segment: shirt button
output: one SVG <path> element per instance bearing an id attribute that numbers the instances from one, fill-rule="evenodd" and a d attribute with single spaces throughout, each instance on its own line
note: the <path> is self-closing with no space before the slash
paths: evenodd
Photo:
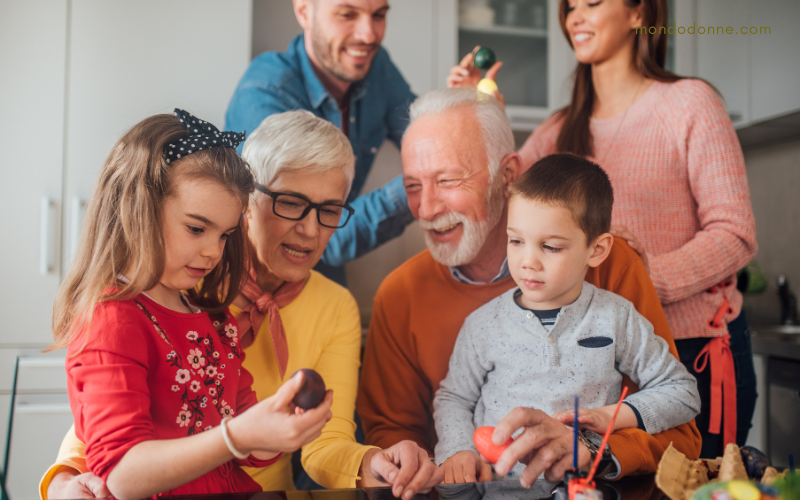
<path id="1" fill-rule="evenodd" d="M 533 317 L 533 313 L 529 311 L 530 312 L 527 312 L 526 316 L 529 320 L 530 319 Z"/>
<path id="2" fill-rule="evenodd" d="M 547 337 L 547 341 L 552 344 L 553 343 L 555 342 L 555 338 L 551 335 L 550 335 Z"/>
<path id="3" fill-rule="evenodd" d="M 375 154 L 377 152 L 377 148 L 376 147 L 372 147 L 370 150 L 372 154 Z"/>
<path id="4" fill-rule="evenodd" d="M 353 123 L 355 123 L 356 119 L 355 121 L 355 117 L 351 116 L 350 118 L 350 122 Z"/>

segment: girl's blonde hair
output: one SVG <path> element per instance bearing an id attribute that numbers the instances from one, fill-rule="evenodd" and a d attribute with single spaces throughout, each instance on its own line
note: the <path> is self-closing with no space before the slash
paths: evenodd
<path id="1" fill-rule="evenodd" d="M 103 167 L 88 206 L 76 257 L 66 278 L 60 286 L 54 306 L 53 327 L 55 342 L 52 349 L 65 347 L 83 335 L 83 345 L 87 343 L 93 309 L 98 303 L 130 299 L 155 286 L 163 274 L 165 263 L 165 247 L 161 216 L 163 201 L 173 193 L 178 182 L 184 180 L 209 180 L 217 182 L 240 200 L 243 212 L 254 186 L 253 176 L 247 164 L 231 147 L 216 147 L 196 152 L 167 165 L 163 156 L 165 145 L 191 135 L 177 117 L 165 114 L 149 117 L 133 127 L 117 142 Z M 228 237 L 220 262 L 203 280 L 201 286 L 188 292 L 193 302 L 208 313 L 219 313 L 229 306 L 238 293 L 246 275 L 245 259 L 246 240 L 244 219 L 240 218 L 238 228 Z M 130 282 L 119 284 L 115 278 L 123 272 Z"/>

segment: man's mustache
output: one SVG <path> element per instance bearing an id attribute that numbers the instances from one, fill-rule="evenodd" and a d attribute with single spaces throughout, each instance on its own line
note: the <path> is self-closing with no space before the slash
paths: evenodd
<path id="1" fill-rule="evenodd" d="M 423 230 L 433 230 L 440 231 L 453 225 L 459 223 L 466 223 L 470 221 L 462 214 L 455 212 L 448 212 L 439 215 L 430 221 L 422 219 L 417 220 L 420 226 Z"/>

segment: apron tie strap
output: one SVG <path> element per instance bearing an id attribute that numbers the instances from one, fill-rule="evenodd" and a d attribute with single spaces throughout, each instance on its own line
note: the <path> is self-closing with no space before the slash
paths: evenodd
<path id="1" fill-rule="evenodd" d="M 709 425 L 709 434 L 720 434 L 723 412 L 725 421 L 723 438 L 725 447 L 730 443 L 736 443 L 736 437 L 737 415 L 735 367 L 730 346 L 730 334 L 724 336 L 716 337 L 708 342 L 695 359 L 694 366 L 696 372 L 702 372 L 710 362 L 711 378 L 710 390 L 711 394 Z M 709 325 L 715 328 L 721 327 L 723 318 L 729 311 L 729 305 L 727 299 L 723 297 L 723 303 Z"/>

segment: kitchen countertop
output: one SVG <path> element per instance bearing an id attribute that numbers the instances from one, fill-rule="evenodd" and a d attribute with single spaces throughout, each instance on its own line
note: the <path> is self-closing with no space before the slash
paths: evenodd
<path id="1" fill-rule="evenodd" d="M 783 333 L 774 330 L 780 329 L 780 325 L 754 324 L 750 326 L 751 336 L 751 342 L 753 353 L 758 354 L 789 359 L 800 361 L 800 333 Z"/>

